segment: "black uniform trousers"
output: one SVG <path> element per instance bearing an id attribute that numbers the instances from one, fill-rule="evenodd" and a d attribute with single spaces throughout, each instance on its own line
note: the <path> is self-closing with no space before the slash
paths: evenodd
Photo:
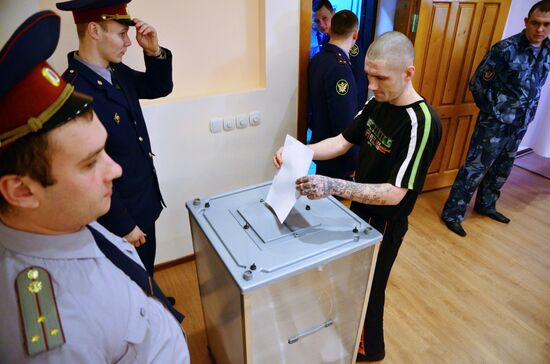
<path id="1" fill-rule="evenodd" d="M 355 212 L 364 220 L 377 230 L 383 234 L 383 239 L 380 245 L 375 268 L 364 325 L 359 351 L 362 355 L 376 355 L 385 351 L 383 331 L 383 318 L 385 299 L 385 291 L 392 267 L 394 263 L 405 234 L 408 229 L 408 218 L 406 217 L 396 221 L 388 220 L 379 216 L 369 215 L 356 211 Z"/>
<path id="2" fill-rule="evenodd" d="M 139 227 L 146 235 L 146 242 L 140 246 L 136 248 L 138 254 L 147 271 L 152 278 L 154 274 L 154 264 L 156 253 L 156 235 L 155 226 L 154 222 L 151 226 L 145 227 Z"/>

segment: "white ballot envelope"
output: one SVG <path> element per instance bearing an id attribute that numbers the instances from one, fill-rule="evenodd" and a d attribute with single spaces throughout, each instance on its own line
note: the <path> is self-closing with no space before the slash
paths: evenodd
<path id="1" fill-rule="evenodd" d="M 270 189 L 266 198 L 266 203 L 270 205 L 280 222 L 283 223 L 297 200 L 300 196 L 296 190 L 295 181 L 298 178 L 307 175 L 313 156 L 313 151 L 308 147 L 289 135 L 285 138 L 283 153 L 283 162 L 281 167 L 275 175 Z"/>

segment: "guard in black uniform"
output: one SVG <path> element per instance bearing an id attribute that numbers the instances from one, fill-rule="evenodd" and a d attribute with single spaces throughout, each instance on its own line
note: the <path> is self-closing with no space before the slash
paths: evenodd
<path id="1" fill-rule="evenodd" d="M 311 118 L 310 127 L 312 131 L 311 143 L 316 143 L 339 134 L 347 127 L 359 110 L 357 102 L 357 88 L 348 54 L 357 39 L 357 17 L 350 11 L 344 10 L 335 14 L 332 19 L 331 34 L 331 39 L 312 60 L 308 70 L 309 94 L 311 105 Z M 355 170 L 357 161 L 357 148 L 353 148 L 345 155 L 335 159 L 326 161 L 317 161 L 317 173 L 336 178 L 351 179 Z"/>
<path id="2" fill-rule="evenodd" d="M 318 0 L 313 3 L 314 20 L 317 36 L 318 47 L 311 50 L 310 57 L 311 58 L 330 41 L 330 31 L 333 17 L 335 13 L 333 6 L 329 0 Z M 367 79 L 364 70 L 365 54 L 366 48 L 364 45 L 364 40 L 358 38 L 348 53 L 348 56 L 357 87 L 357 103 L 361 108 L 366 100 Z"/>
<path id="3" fill-rule="evenodd" d="M 111 208 L 107 214 L 97 220 L 114 234 L 124 237 L 135 246 L 148 272 L 153 275 L 156 248 L 155 223 L 164 205 L 153 161 L 154 156 L 139 99 L 153 99 L 166 96 L 172 91 L 172 56 L 170 50 L 159 47 L 156 29 L 138 19 L 132 19 L 128 13 L 126 4 L 132 0 L 75 0 L 56 4 L 59 10 L 72 11 L 79 35 L 79 50 L 68 54 L 68 68 L 62 76 L 78 90 L 92 96 L 94 100 L 94 110 L 108 131 L 107 152 L 123 169 L 122 177 L 114 181 L 114 185 Z M 136 42 L 143 48 L 146 72 L 138 72 L 121 63 L 125 50 L 132 44 L 127 34 L 130 26 L 136 26 Z"/>

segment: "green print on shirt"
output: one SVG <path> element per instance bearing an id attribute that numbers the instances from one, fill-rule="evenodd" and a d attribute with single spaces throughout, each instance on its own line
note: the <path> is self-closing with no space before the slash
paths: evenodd
<path id="1" fill-rule="evenodd" d="M 391 151 L 391 147 L 393 143 L 393 140 L 384 134 L 384 133 L 370 117 L 367 121 L 367 129 L 365 133 L 369 146 L 374 146 L 380 153 L 386 154 Z"/>

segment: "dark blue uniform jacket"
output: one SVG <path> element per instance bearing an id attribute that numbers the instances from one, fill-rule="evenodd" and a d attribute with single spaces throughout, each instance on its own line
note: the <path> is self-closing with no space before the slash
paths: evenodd
<path id="1" fill-rule="evenodd" d="M 353 120 L 359 109 L 357 102 L 357 87 L 348 56 L 341 48 L 328 42 L 322 49 L 311 61 L 308 72 L 308 89 L 311 107 L 311 118 L 310 127 L 312 131 L 311 143 L 315 143 L 328 138 L 336 136 L 342 132 Z M 332 160 L 317 162 L 317 173 L 337 178 L 345 178 L 355 170 L 357 161 L 357 148 L 353 147 L 346 155 Z"/>
<path id="2" fill-rule="evenodd" d="M 350 49 L 349 57 L 353 74 L 354 75 L 357 88 L 357 95 L 358 107 L 362 108 L 366 101 L 367 91 L 367 81 L 364 69 L 366 50 L 361 41 L 357 40 L 356 44 Z M 310 54 L 310 58 L 313 58 L 330 40 L 329 36 L 318 31 L 316 31 L 318 46 L 311 49 Z"/>
<path id="3" fill-rule="evenodd" d="M 108 213 L 97 220 L 115 235 L 126 236 L 137 224 L 141 229 L 151 226 L 159 216 L 164 204 L 161 194 L 158 180 L 153 163 L 153 153 L 139 99 L 153 99 L 168 95 L 172 90 L 172 56 L 169 50 L 165 49 L 166 59 L 159 59 L 144 55 L 146 72 L 138 72 L 122 64 L 110 64 L 113 71 L 113 85 L 85 65 L 74 58 L 74 51 L 68 54 L 69 66 L 63 76 L 66 81 L 72 83 L 77 90 L 93 97 L 93 109 L 109 133 L 105 150 L 123 169 L 123 175 L 113 182 L 113 192 L 111 208 Z"/>

